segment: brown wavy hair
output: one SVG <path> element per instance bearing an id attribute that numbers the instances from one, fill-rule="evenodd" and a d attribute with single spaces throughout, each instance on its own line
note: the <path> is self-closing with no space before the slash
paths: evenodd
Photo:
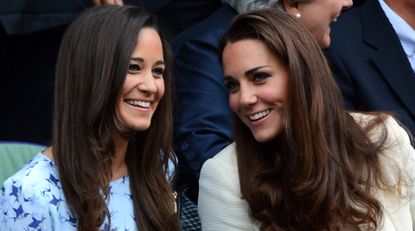
<path id="1" fill-rule="evenodd" d="M 377 187 L 386 189 L 390 187 L 382 170 L 379 154 L 384 148 L 387 135 L 386 129 L 381 129 L 382 133 L 379 139 L 373 142 L 369 139 L 368 134 L 374 128 L 385 123 L 386 114 L 372 113 L 373 119 L 362 128 L 342 106 L 341 96 L 322 51 L 310 33 L 291 16 L 277 9 L 267 9 L 237 16 L 222 40 L 222 53 L 226 44 L 246 39 L 254 39 L 263 42 L 272 54 L 287 67 L 290 76 L 288 97 L 283 114 L 284 130 L 273 140 L 266 143 L 257 142 L 248 127 L 234 114 L 235 137 L 239 177 L 242 196 L 248 203 L 251 217 L 258 221 L 262 231 L 305 231 L 337 230 L 346 225 L 357 229 L 364 227 L 368 230 L 375 230 L 382 219 L 382 205 L 371 193 Z"/>
<path id="2" fill-rule="evenodd" d="M 166 177 L 168 166 L 168 161 L 172 156 L 171 142 L 172 136 L 172 104 L 171 79 L 169 69 L 171 65 L 170 54 L 163 39 L 163 50 L 166 67 L 164 74 L 165 92 L 152 119 L 151 126 L 147 131 L 136 133 L 123 129 L 115 113 L 116 100 L 127 74 L 128 65 L 140 31 L 143 27 L 157 28 L 155 19 L 137 8 L 130 6 L 102 6 L 88 9 L 75 19 L 68 28 L 62 40 L 56 71 L 53 131 L 53 151 L 66 201 L 72 213 L 76 216 L 80 231 L 98 230 L 106 218 L 111 222 L 106 200 L 109 196 L 109 185 L 112 178 L 111 165 L 115 154 L 114 131 L 120 132 L 124 137 L 129 139 L 126 157 L 132 200 L 138 230 L 179 230 L 179 222 L 174 211 L 174 202 L 171 186 Z"/>

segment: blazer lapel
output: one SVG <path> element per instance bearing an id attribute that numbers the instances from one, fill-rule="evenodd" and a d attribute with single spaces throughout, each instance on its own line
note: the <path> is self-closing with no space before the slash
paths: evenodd
<path id="1" fill-rule="evenodd" d="M 364 36 L 365 42 L 369 44 L 377 50 L 372 56 L 372 60 L 374 64 L 382 74 L 384 78 L 410 112 L 415 118 L 415 75 L 411 67 L 398 38 L 393 28 L 384 13 L 378 1 L 374 0 L 368 0 L 370 4 L 366 4 L 362 9 L 361 15 L 363 24 Z"/>

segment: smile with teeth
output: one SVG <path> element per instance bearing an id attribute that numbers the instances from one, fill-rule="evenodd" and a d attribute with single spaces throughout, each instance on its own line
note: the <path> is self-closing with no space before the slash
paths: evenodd
<path id="1" fill-rule="evenodd" d="M 254 121 L 260 120 L 261 119 L 267 116 L 271 111 L 272 110 L 268 109 L 267 110 L 260 112 L 250 115 L 248 115 L 249 120 Z"/>
<path id="2" fill-rule="evenodd" d="M 132 106 L 144 108 L 149 108 L 150 106 L 150 102 L 146 101 L 134 100 L 125 100 L 126 103 Z"/>

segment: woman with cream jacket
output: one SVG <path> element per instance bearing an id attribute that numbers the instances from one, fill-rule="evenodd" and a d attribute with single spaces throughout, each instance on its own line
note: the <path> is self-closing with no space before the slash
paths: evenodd
<path id="1" fill-rule="evenodd" d="M 320 48 L 311 35 L 294 17 L 273 8 L 237 16 L 223 39 L 222 59 L 225 77 L 225 84 L 229 92 L 229 104 L 234 116 L 235 142 L 204 164 L 200 175 L 199 208 L 203 230 L 323 231 L 346 230 L 412 231 L 413 227 L 411 208 L 413 201 L 415 170 L 415 151 L 410 142 L 410 137 L 394 118 L 386 113 L 373 113 L 367 114 L 348 112 L 343 108 L 339 91 Z"/>

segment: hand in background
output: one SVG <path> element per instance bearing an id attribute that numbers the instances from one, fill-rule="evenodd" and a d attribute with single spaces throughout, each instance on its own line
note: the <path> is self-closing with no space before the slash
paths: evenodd
<path id="1" fill-rule="evenodd" d="M 103 5 L 107 4 L 118 5 L 124 5 L 123 0 L 94 0 L 92 1 L 95 6 Z"/>

